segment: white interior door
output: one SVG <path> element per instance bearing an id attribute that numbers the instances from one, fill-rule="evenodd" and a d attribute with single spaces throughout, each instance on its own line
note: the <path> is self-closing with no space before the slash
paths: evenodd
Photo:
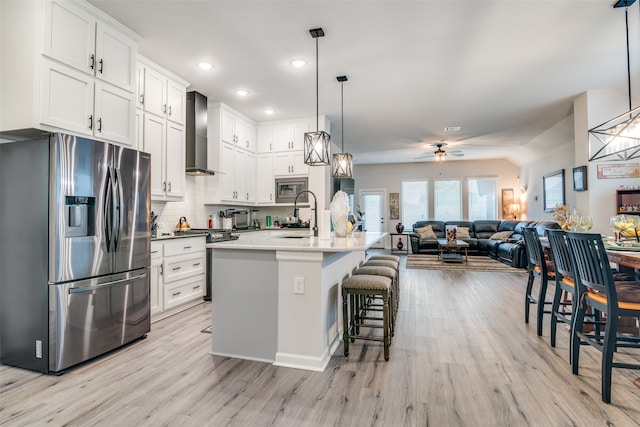
<path id="1" fill-rule="evenodd" d="M 364 230 L 371 232 L 386 232 L 386 227 L 385 222 L 386 190 L 378 189 L 374 189 L 366 190 L 364 189 L 360 191 L 360 209 L 365 212 L 364 219 Z M 371 247 L 379 248 L 383 248 L 385 239 L 383 239 Z"/>

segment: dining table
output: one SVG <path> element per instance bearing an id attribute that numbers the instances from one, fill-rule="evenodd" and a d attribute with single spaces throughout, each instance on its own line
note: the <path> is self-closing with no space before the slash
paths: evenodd
<path id="1" fill-rule="evenodd" d="M 624 271 L 633 273 L 635 269 L 640 269 L 640 250 L 624 250 L 621 248 L 616 248 L 606 247 L 607 256 L 610 262 L 619 265 L 620 271 Z M 544 249 L 549 251 L 550 247 L 548 238 L 545 236 L 540 238 L 540 242 Z"/>

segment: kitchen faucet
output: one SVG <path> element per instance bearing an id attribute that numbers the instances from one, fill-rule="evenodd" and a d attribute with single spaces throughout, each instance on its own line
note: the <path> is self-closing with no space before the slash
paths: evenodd
<path id="1" fill-rule="evenodd" d="M 299 192 L 296 195 L 294 202 L 294 207 L 293 216 L 298 219 L 298 215 L 297 202 L 299 196 L 304 193 L 308 193 L 312 195 L 314 199 L 314 220 L 313 233 L 316 238 L 318 235 L 318 228 L 317 223 L 318 225 L 317 206 L 317 200 L 315 194 L 309 190 L 303 190 Z"/>

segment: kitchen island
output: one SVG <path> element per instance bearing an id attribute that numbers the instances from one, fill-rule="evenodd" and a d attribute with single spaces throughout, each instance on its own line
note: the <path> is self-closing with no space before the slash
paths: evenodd
<path id="1" fill-rule="evenodd" d="M 324 240 L 309 235 L 309 230 L 270 230 L 242 234 L 239 240 L 207 244 L 213 251 L 212 319 L 213 327 L 211 353 L 217 355 L 269 362 L 277 365 L 317 371 L 323 371 L 341 341 L 342 321 L 340 286 L 344 277 L 348 275 L 365 259 L 365 250 L 385 237 L 386 233 L 359 232 L 347 237 Z"/>

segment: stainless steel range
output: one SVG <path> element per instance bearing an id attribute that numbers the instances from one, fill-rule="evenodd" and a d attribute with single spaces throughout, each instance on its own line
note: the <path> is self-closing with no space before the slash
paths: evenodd
<path id="1" fill-rule="evenodd" d="M 224 229 L 196 229 L 192 228 L 192 229 L 184 231 L 177 231 L 173 234 L 177 236 L 183 235 L 206 235 L 206 243 L 213 243 L 232 240 L 237 240 L 239 237 L 239 233 Z"/>

